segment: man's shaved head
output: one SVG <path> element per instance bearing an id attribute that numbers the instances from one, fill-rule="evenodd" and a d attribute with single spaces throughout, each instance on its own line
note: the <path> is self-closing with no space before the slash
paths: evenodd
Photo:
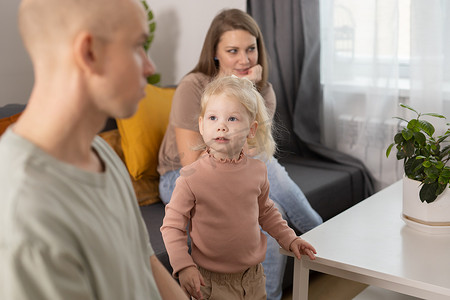
<path id="1" fill-rule="evenodd" d="M 31 99 L 32 103 L 51 101 L 61 104 L 60 99 L 65 97 L 66 91 L 63 87 L 71 88 L 75 96 L 66 101 L 72 100 L 74 108 L 83 102 L 85 106 L 91 106 L 87 110 L 100 112 L 101 116 L 129 117 L 136 111 L 139 101 L 144 95 L 144 89 L 147 82 L 146 78 L 154 72 L 154 67 L 149 60 L 144 45 L 148 38 L 149 29 L 144 8 L 140 0 L 22 0 L 19 11 L 19 25 L 24 44 L 28 51 L 34 68 L 35 81 Z"/>
<path id="2" fill-rule="evenodd" d="M 33 61 L 35 56 L 44 54 L 51 55 L 56 48 L 70 44 L 75 35 L 81 31 L 86 31 L 99 38 L 107 40 L 111 37 L 114 32 L 124 25 L 125 15 L 130 11 L 131 3 L 135 5 L 140 5 L 139 1 L 133 0 L 22 0 L 19 11 L 19 26 L 23 41 Z"/>

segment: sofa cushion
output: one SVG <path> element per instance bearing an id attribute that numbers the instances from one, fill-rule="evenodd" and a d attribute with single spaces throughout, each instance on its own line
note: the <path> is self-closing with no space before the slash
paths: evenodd
<path id="1" fill-rule="evenodd" d="M 363 182 L 363 175 L 358 168 L 339 164 L 330 161 L 307 159 L 295 156 L 279 159 L 280 163 L 285 167 L 287 172 L 294 182 L 300 187 L 313 208 L 320 214 L 324 221 L 328 220 L 343 211 L 351 207 L 364 199 Z"/>
<path id="2" fill-rule="evenodd" d="M 12 124 L 17 121 L 17 120 L 21 114 L 21 112 L 19 113 L 17 113 L 11 116 L 5 117 L 1 119 L 0 120 L 0 135 L 2 135 L 7 128 Z"/>
<path id="3" fill-rule="evenodd" d="M 0 107 L 0 118 L 4 118 L 9 117 L 15 114 L 19 113 L 23 111 L 25 107 L 25 104 L 22 104 L 12 103 L 4 106 Z"/>
<path id="4" fill-rule="evenodd" d="M 133 117 L 126 119 L 117 119 L 117 124 L 121 137 L 121 142 L 127 167 L 134 179 L 140 179 L 144 177 L 154 180 L 159 180 L 159 175 L 157 171 L 158 156 L 159 148 L 163 138 L 168 122 L 172 99 L 175 89 L 173 88 L 162 88 L 149 84 L 146 88 L 146 96 L 140 103 L 137 112 Z"/>
<path id="5" fill-rule="evenodd" d="M 145 177 L 137 180 L 130 176 L 139 206 L 149 205 L 160 201 L 158 191 L 158 180 L 151 180 Z M 118 129 L 114 129 L 109 131 L 101 132 L 99 135 L 111 146 L 121 159 L 124 162 L 124 156 L 121 144 L 121 138 Z"/>
<path id="6" fill-rule="evenodd" d="M 160 228 L 162 225 L 165 214 L 165 205 L 161 202 L 159 202 L 148 206 L 144 206 L 140 207 L 141 213 L 147 227 L 148 232 L 151 244 L 155 254 L 160 261 L 168 270 L 171 275 L 172 273 L 172 269 L 169 260 L 168 254 L 165 247 L 160 230 Z"/>

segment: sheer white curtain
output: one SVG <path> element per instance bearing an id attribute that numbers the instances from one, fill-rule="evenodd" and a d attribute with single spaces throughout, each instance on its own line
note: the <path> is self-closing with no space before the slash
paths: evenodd
<path id="1" fill-rule="evenodd" d="M 434 112 L 441 113 L 450 118 L 450 104 L 449 99 L 450 85 L 450 1 L 444 0 L 411 0 L 411 48 L 410 71 L 410 79 L 411 83 L 410 94 L 411 105 L 423 112 Z"/>
<path id="2" fill-rule="evenodd" d="M 445 107 L 449 107 L 445 97 L 450 75 L 448 54 L 450 37 L 448 8 L 447 1 L 428 0 L 321 0 L 321 72 L 324 91 L 323 104 L 323 143 L 329 146 L 358 158 L 365 163 L 375 179 L 375 188 L 378 190 L 400 179 L 403 173 L 401 160 L 397 162 L 394 151 L 388 160 L 385 155 L 386 148 L 391 143 L 399 125 L 397 120 L 391 117 L 405 113 L 398 108 L 398 102 L 409 104 L 423 112 L 432 112 L 445 113 Z"/>

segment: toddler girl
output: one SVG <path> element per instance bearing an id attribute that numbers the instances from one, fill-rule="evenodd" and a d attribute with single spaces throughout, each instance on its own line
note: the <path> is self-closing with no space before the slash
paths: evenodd
<path id="1" fill-rule="evenodd" d="M 220 77 L 207 85 L 201 100 L 201 113 L 199 119 L 199 129 L 205 144 L 205 152 L 197 161 L 181 169 L 170 203 L 166 207 L 166 213 L 161 230 L 172 267 L 174 276 L 179 278 L 181 287 L 190 295 L 198 299 L 266 299 L 265 288 L 265 278 L 261 263 L 265 259 L 266 245 L 266 236 L 262 233 L 261 228 L 273 236 L 284 249 L 292 251 L 298 258 L 304 253 L 314 260 L 316 251 L 310 244 L 298 237 L 282 218 L 269 196 L 269 185 L 265 163 L 244 154 L 250 149 L 270 157 L 275 152 L 275 143 L 272 136 L 270 120 L 263 99 L 249 80 L 235 77 Z M 187 229 L 191 239 L 191 256 L 188 251 Z"/>

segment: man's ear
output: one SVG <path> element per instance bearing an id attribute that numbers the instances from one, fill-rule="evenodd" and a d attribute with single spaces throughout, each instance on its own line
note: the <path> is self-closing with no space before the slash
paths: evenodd
<path id="1" fill-rule="evenodd" d="M 103 70 L 103 56 L 101 52 L 104 51 L 104 47 L 103 42 L 96 38 L 90 33 L 86 31 L 83 31 L 78 34 L 75 39 L 73 48 L 74 56 L 75 61 L 79 68 L 89 73 L 100 74 Z"/>
<path id="2" fill-rule="evenodd" d="M 250 126 L 249 134 L 248 134 L 247 138 L 253 138 L 255 137 L 258 125 L 258 122 L 257 121 L 253 121 L 251 125 Z"/>

